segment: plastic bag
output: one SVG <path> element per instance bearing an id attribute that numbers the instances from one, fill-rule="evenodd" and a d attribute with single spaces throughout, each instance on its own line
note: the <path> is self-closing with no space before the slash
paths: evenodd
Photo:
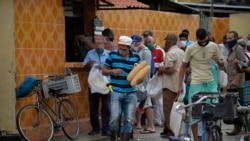
<path id="1" fill-rule="evenodd" d="M 160 97 L 162 93 L 162 77 L 158 76 L 153 76 L 148 82 L 146 87 L 147 93 L 147 95 L 151 97 L 156 99 Z"/>
<path id="2" fill-rule="evenodd" d="M 228 83 L 228 78 L 227 73 L 223 70 L 219 70 L 219 83 L 221 88 L 226 87 Z"/>
<path id="3" fill-rule="evenodd" d="M 182 119 L 185 113 L 185 109 L 180 110 L 176 110 L 176 106 L 179 105 L 184 105 L 184 103 L 183 102 L 175 101 L 173 104 L 170 116 L 170 127 L 173 132 L 174 132 L 175 136 L 179 136 L 181 134 L 181 130 L 185 127 L 181 127 L 183 126 L 182 121 L 183 123 Z"/>
<path id="4" fill-rule="evenodd" d="M 37 79 L 31 76 L 27 76 L 29 77 L 26 77 L 24 81 L 20 84 L 16 91 L 16 97 L 24 97 L 28 95 L 28 94 L 32 92 L 32 91 L 35 87 L 36 85 L 37 87 L 38 83 Z"/>
<path id="5" fill-rule="evenodd" d="M 95 64 L 91 69 L 88 77 L 88 82 L 90 87 L 91 93 L 109 94 L 109 90 L 107 86 L 106 86 L 109 82 L 106 76 L 103 76 L 101 70 L 99 70 L 96 66 Z"/>

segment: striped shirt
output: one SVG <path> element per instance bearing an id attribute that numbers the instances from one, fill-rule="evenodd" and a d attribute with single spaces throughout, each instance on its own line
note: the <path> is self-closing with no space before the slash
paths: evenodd
<path id="1" fill-rule="evenodd" d="M 133 68 L 135 63 L 139 63 L 140 62 L 140 58 L 138 54 L 134 52 L 131 51 L 129 56 L 128 58 L 124 58 L 124 57 L 120 55 L 118 51 L 113 51 L 109 53 L 109 56 L 108 56 L 104 65 L 109 68 L 111 69 L 115 69 L 119 68 L 125 71 L 123 72 L 125 73 L 118 75 L 111 75 L 111 84 L 113 88 L 114 91 L 122 93 L 129 93 L 136 92 L 136 88 L 131 86 L 129 81 L 127 81 L 127 77 L 129 73 Z"/>

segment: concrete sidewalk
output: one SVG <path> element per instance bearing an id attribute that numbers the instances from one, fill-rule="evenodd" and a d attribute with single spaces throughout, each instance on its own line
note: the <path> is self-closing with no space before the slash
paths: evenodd
<path id="1" fill-rule="evenodd" d="M 165 141 L 169 139 L 161 138 L 160 136 L 160 132 L 162 132 L 163 127 L 156 126 L 156 133 L 144 134 L 140 134 L 139 131 L 141 130 L 137 129 L 134 129 L 134 141 Z M 87 135 L 87 132 L 81 132 L 78 139 L 75 141 L 109 141 L 109 139 L 108 137 L 104 137 L 100 135 L 95 135 L 93 136 Z M 228 125 L 222 124 L 223 137 L 223 141 L 236 141 L 236 137 L 232 136 L 228 136 L 227 137 L 226 132 L 230 132 L 233 128 L 233 126 L 232 125 Z M 62 136 L 58 136 L 53 138 L 53 141 L 68 141 L 67 137 L 63 135 Z"/>

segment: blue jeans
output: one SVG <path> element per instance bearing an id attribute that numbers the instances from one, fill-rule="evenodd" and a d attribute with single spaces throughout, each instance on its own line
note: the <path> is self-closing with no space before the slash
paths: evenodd
<path id="1" fill-rule="evenodd" d="M 111 95 L 111 117 L 109 126 L 111 131 L 117 131 L 119 127 L 121 114 L 123 113 L 124 115 L 124 121 L 123 125 L 121 129 L 121 133 L 130 133 L 132 132 L 133 124 L 135 116 L 135 113 L 137 101 L 136 93 L 124 93 L 112 92 Z"/>

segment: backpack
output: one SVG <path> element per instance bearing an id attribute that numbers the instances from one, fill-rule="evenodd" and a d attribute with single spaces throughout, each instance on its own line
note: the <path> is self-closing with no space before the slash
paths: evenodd
<path id="1" fill-rule="evenodd" d="M 28 94 L 32 92 L 33 89 L 37 86 L 39 81 L 35 78 L 31 76 L 29 76 L 24 79 L 24 80 L 19 86 L 16 91 L 16 97 L 24 97 L 28 95 Z"/>

